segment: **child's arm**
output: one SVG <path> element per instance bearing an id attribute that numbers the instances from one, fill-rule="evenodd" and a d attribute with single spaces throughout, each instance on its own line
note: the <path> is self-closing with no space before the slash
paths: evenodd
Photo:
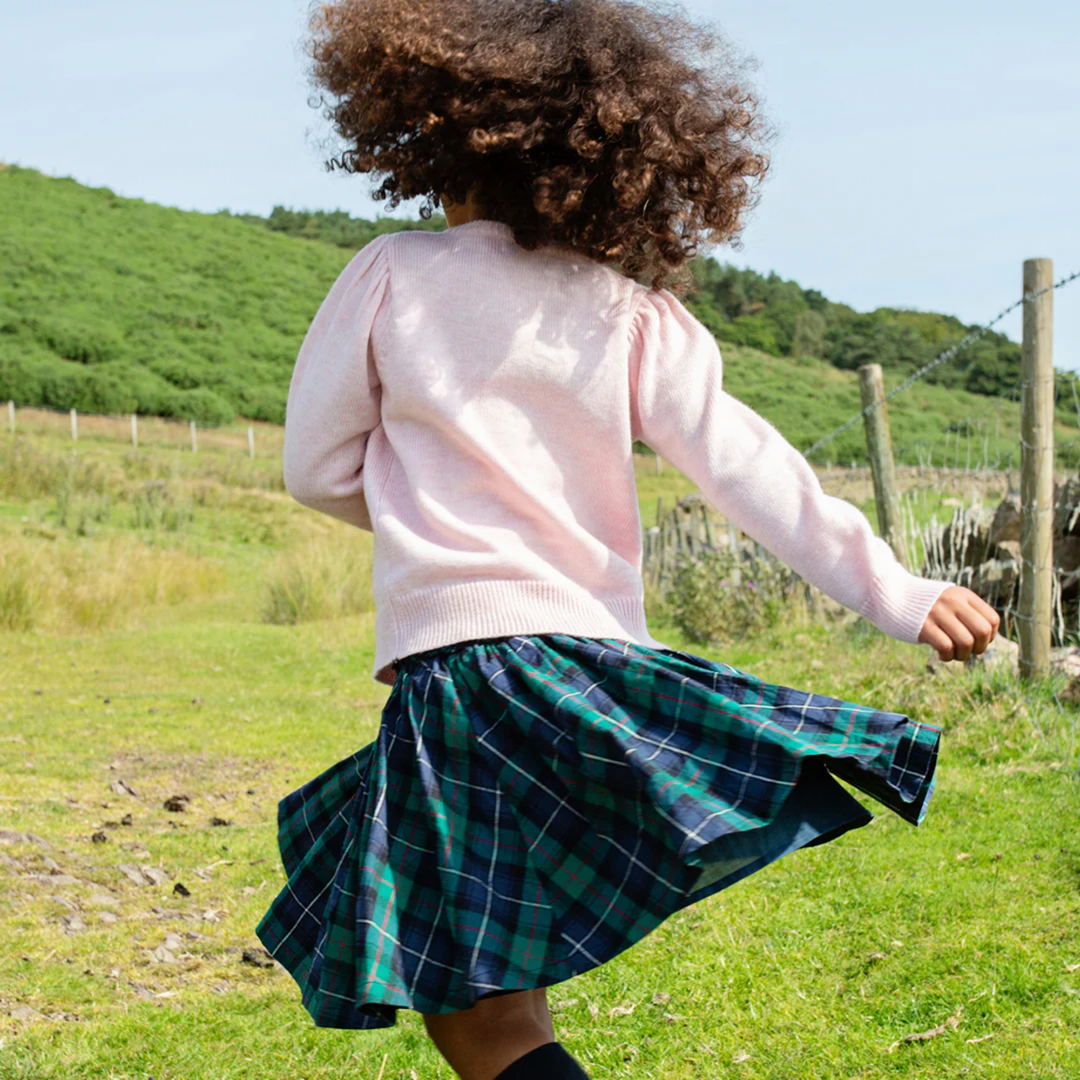
<path id="1" fill-rule="evenodd" d="M 865 516 L 854 505 L 825 493 L 805 458 L 768 422 L 722 389 L 722 363 L 716 340 L 668 290 L 642 291 L 631 321 L 630 376 L 632 433 L 690 478 L 717 509 L 806 579 L 892 636 L 911 643 L 922 640 L 923 627 L 949 582 L 924 579 L 906 571 L 883 540 L 875 536 Z M 942 648 L 939 637 L 929 643 Z"/>
<path id="2" fill-rule="evenodd" d="M 376 332 L 376 317 L 388 294 L 387 233 L 368 243 L 347 265 L 323 302 L 306 335 L 295 366 L 287 399 L 284 448 L 284 477 L 287 490 L 299 502 L 371 532 L 372 525 L 364 493 L 364 458 L 369 435 L 380 423 L 381 388 L 375 365 L 372 339 Z"/>

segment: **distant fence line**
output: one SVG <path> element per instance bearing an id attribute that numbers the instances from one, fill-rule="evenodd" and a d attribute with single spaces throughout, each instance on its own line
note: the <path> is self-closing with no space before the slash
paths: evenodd
<path id="1" fill-rule="evenodd" d="M 188 421 L 134 414 L 123 416 L 81 413 L 74 409 L 63 411 L 37 407 L 18 408 L 12 400 L 7 405 L 8 430 L 12 435 L 22 430 L 68 436 L 77 443 L 81 435 L 129 442 L 136 451 L 141 446 L 162 446 L 198 453 L 200 448 L 226 451 L 237 450 L 254 459 L 257 453 L 280 455 L 283 443 L 283 433 L 280 426 L 264 423 L 250 423 L 216 428 L 200 428 L 194 420 Z"/>

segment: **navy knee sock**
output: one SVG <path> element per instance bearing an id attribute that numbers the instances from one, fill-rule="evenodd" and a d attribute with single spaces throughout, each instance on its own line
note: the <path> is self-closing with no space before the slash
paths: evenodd
<path id="1" fill-rule="evenodd" d="M 589 1080 L 588 1075 L 559 1042 L 552 1042 L 536 1048 L 515 1061 L 497 1076 L 495 1080 Z"/>

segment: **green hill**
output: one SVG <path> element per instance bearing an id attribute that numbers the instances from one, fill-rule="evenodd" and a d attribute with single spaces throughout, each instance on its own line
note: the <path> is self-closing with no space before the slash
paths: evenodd
<path id="1" fill-rule="evenodd" d="M 281 422 L 288 382 L 302 336 L 336 276 L 354 252 L 379 233 L 404 229 L 443 229 L 446 221 L 359 220 L 345 214 L 296 212 L 277 207 L 268 218 L 179 211 L 12 166 L 0 168 L 0 400 L 88 412 L 137 412 L 221 424 L 239 417 Z M 967 328 L 947 315 L 886 310 L 862 315 L 795 284 L 699 259 L 692 265 L 699 287 L 687 303 L 723 343 L 727 388 L 774 423 L 802 449 L 860 409 L 854 363 L 876 358 L 885 365 L 887 388 Z M 1016 400 L 1012 385 L 1015 344 L 996 335 L 983 349 L 936 370 L 937 385 L 924 381 L 889 404 L 900 459 L 968 462 L 1007 460 L 1016 449 Z M 1060 459 L 1071 460 L 1077 450 L 1071 377 L 1060 375 Z M 862 426 L 855 426 L 815 459 L 863 460 Z"/>
<path id="2" fill-rule="evenodd" d="M 237 415 L 281 422 L 289 376 L 304 333 L 329 287 L 351 255 L 330 243 L 299 240 L 230 217 L 181 211 L 115 195 L 107 188 L 92 189 L 14 166 L 0 170 L 0 399 L 13 398 L 17 403 L 96 412 L 130 412 L 195 419 L 208 424 L 227 422 Z M 385 219 L 372 228 L 371 235 L 404 227 L 400 221 Z"/>

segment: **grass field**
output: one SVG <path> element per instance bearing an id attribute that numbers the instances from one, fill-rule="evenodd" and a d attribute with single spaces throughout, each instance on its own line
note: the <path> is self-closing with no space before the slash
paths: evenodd
<path id="1" fill-rule="evenodd" d="M 196 453 L 154 445 L 135 451 L 89 430 L 74 449 L 58 432 L 0 439 L 0 948 L 0 1079 L 5 1080 L 322 1080 L 449 1080 L 451 1073 L 426 1042 L 419 1016 L 404 1012 L 393 1031 L 352 1033 L 315 1030 L 283 970 L 259 965 L 254 927 L 283 880 L 275 845 L 275 800 L 373 737 L 389 689 L 371 680 L 370 537 L 310 514 L 283 493 L 273 429 L 266 429 L 253 462 L 241 428 Z M 746 668 L 769 680 L 912 714 L 946 729 L 937 793 L 919 830 L 883 810 L 869 827 L 782 861 L 678 916 L 603 968 L 551 989 L 559 1036 L 598 1080 L 747 1080 L 1080 1077 L 1080 763 L 1076 708 L 1059 678 L 1023 689 L 1002 673 L 927 674 L 927 650 L 889 640 L 861 621 L 842 631 L 794 619 L 774 633 L 715 654 L 685 641 L 656 609 L 649 624 L 660 641 Z M 643 518 L 692 486 L 645 457 L 638 464 Z"/>

